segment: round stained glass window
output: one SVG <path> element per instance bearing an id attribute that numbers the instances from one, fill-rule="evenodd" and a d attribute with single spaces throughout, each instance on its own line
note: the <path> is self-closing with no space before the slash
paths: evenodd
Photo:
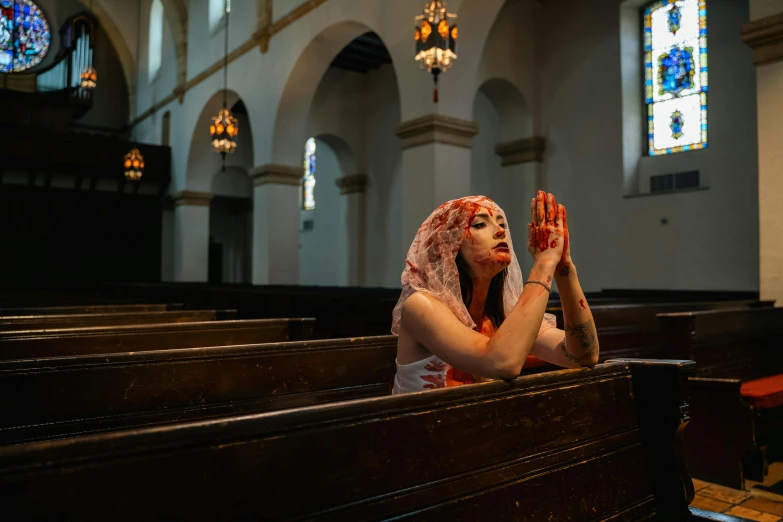
<path id="1" fill-rule="evenodd" d="M 0 0 L 0 73 L 20 72 L 35 66 L 46 56 L 50 45 L 51 37 L 49 25 L 40 8 L 30 0 Z"/>

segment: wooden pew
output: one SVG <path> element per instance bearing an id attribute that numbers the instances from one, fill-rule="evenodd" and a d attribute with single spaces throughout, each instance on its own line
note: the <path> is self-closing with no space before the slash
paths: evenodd
<path id="1" fill-rule="evenodd" d="M 99 327 L 0 332 L 0 360 L 27 359 L 50 357 L 161 350 L 181 348 L 249 344 L 295 340 L 304 340 L 310 338 L 315 320 L 311 318 L 292 318 L 288 319 L 271 319 L 161 324 L 135 326 Z"/>
<path id="2" fill-rule="evenodd" d="M 676 448 L 687 418 L 687 402 L 681 385 L 693 364 L 688 361 L 635 361 L 601 365 L 592 370 L 571 370 L 422 393 L 357 400 L 305 408 L 0 448 L 0 499 L 5 517 L 45 518 L 292 520 L 374 520 L 398 517 L 420 520 L 650 520 L 708 520 L 707 515 L 687 509 L 694 489 Z M 133 494 L 143 483 L 143 494 Z"/>
<path id="3" fill-rule="evenodd" d="M 772 308 L 774 301 L 739 300 L 731 301 L 662 302 L 602 305 L 591 307 L 595 324 L 597 329 L 601 352 L 601 361 L 614 358 L 663 358 L 671 356 L 666 354 L 667 348 L 657 318 L 657 314 L 702 310 L 712 310 L 746 308 Z M 562 307 L 548 307 L 547 311 L 556 315 L 559 327 L 563 327 Z"/>
<path id="4" fill-rule="evenodd" d="M 0 362 L 0 411 L 0 444 L 5 445 L 60 437 L 245 413 L 254 413 L 335 401 L 390 394 L 394 375 L 397 338 L 390 335 L 381 337 L 276 343 L 99 355 Z"/>
<path id="5" fill-rule="evenodd" d="M 767 450 L 780 452 L 783 445 L 783 349 L 780 333 L 783 328 L 783 307 L 752 310 L 729 310 L 694 312 L 660 315 L 659 320 L 668 344 L 668 355 L 693 359 L 697 364 L 697 375 L 690 379 L 692 421 L 685 439 L 689 465 L 695 477 L 737 489 L 743 489 L 745 477 L 762 482 L 766 467 Z M 756 378 L 779 376 L 762 382 L 762 393 L 755 397 L 748 396 L 759 383 Z"/>
<path id="6" fill-rule="evenodd" d="M 47 306 L 0 307 L 0 316 L 52 315 L 73 314 L 116 313 L 158 312 L 182 309 L 182 304 L 124 304 L 96 305 Z"/>
<path id="7" fill-rule="evenodd" d="M 0 331 L 35 330 L 108 326 L 160 324 L 195 322 L 236 319 L 236 310 L 209 310 L 187 311 L 174 311 L 103 313 L 44 315 L 7 316 L 0 316 Z"/>

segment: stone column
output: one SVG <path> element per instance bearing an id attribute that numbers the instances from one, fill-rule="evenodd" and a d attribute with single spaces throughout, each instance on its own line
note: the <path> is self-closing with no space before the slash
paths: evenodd
<path id="1" fill-rule="evenodd" d="M 250 175 L 254 182 L 253 249 L 252 280 L 253 284 L 281 284 L 294 285 L 299 283 L 299 193 L 301 189 L 302 166 L 268 164 L 251 169 Z"/>
<path id="2" fill-rule="evenodd" d="M 206 282 L 208 278 L 209 228 L 209 206 L 212 195 L 208 193 L 184 190 L 174 195 L 174 240 L 173 263 L 173 280 L 181 282 Z"/>
<path id="3" fill-rule="evenodd" d="M 336 179 L 336 183 L 340 190 L 340 194 L 347 196 L 347 204 L 346 221 L 348 250 L 347 254 L 348 284 L 352 286 L 361 286 L 365 280 L 365 269 L 364 265 L 365 255 L 365 243 L 364 239 L 366 218 L 365 211 L 365 197 L 367 177 L 364 173 Z"/>
<path id="4" fill-rule="evenodd" d="M 778 306 L 783 305 L 783 220 L 783 1 L 776 5 L 770 2 L 751 1 L 751 13 L 756 19 L 742 26 L 741 33 L 743 41 L 755 50 L 754 61 L 757 67 L 757 93 L 759 160 L 758 186 L 759 190 L 759 227 L 760 249 L 759 256 L 760 298 L 766 300 L 776 300 Z"/>
<path id="5" fill-rule="evenodd" d="M 530 137 L 496 145 L 495 152 L 500 158 L 506 180 L 507 201 L 512 202 L 504 207 L 512 237 L 515 241 L 515 251 L 524 272 L 532 268 L 532 261 L 525 251 L 525 244 L 527 240 L 527 225 L 530 221 L 529 202 L 535 195 L 537 190 L 542 187 L 540 176 L 540 168 L 546 143 L 546 139 L 542 137 Z"/>
<path id="6" fill-rule="evenodd" d="M 400 261 L 401 267 L 408 247 L 422 222 L 439 206 L 446 201 L 470 195 L 470 174 L 472 138 L 479 130 L 474 122 L 437 114 L 430 114 L 401 124 L 396 128 L 396 133 L 401 139 L 402 153 L 402 245 L 405 250 Z"/>

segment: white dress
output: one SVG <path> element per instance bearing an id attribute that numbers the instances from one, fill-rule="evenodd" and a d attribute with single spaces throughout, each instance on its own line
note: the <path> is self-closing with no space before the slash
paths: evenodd
<path id="1" fill-rule="evenodd" d="M 443 361 L 434 354 L 429 357 L 409 364 L 399 364 L 395 358 L 396 370 L 392 394 L 400 394 L 474 383 L 479 381 L 472 375 L 454 368 Z M 539 331 L 538 336 L 551 328 L 556 327 L 555 316 L 551 314 L 545 314 Z"/>

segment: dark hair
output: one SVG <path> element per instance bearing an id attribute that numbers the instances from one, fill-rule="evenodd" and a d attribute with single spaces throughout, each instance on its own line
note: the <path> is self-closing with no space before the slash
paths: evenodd
<path id="1" fill-rule="evenodd" d="M 484 310 L 484 315 L 492 321 L 495 328 L 499 327 L 505 319 L 505 314 L 503 300 L 503 293 L 508 270 L 506 267 L 499 273 L 493 277 L 490 283 Z M 455 258 L 458 271 L 462 300 L 466 307 L 469 308 L 472 301 L 473 293 L 473 289 L 472 280 L 469 274 L 469 268 L 460 251 Z M 480 329 L 482 325 L 476 325 Z"/>

